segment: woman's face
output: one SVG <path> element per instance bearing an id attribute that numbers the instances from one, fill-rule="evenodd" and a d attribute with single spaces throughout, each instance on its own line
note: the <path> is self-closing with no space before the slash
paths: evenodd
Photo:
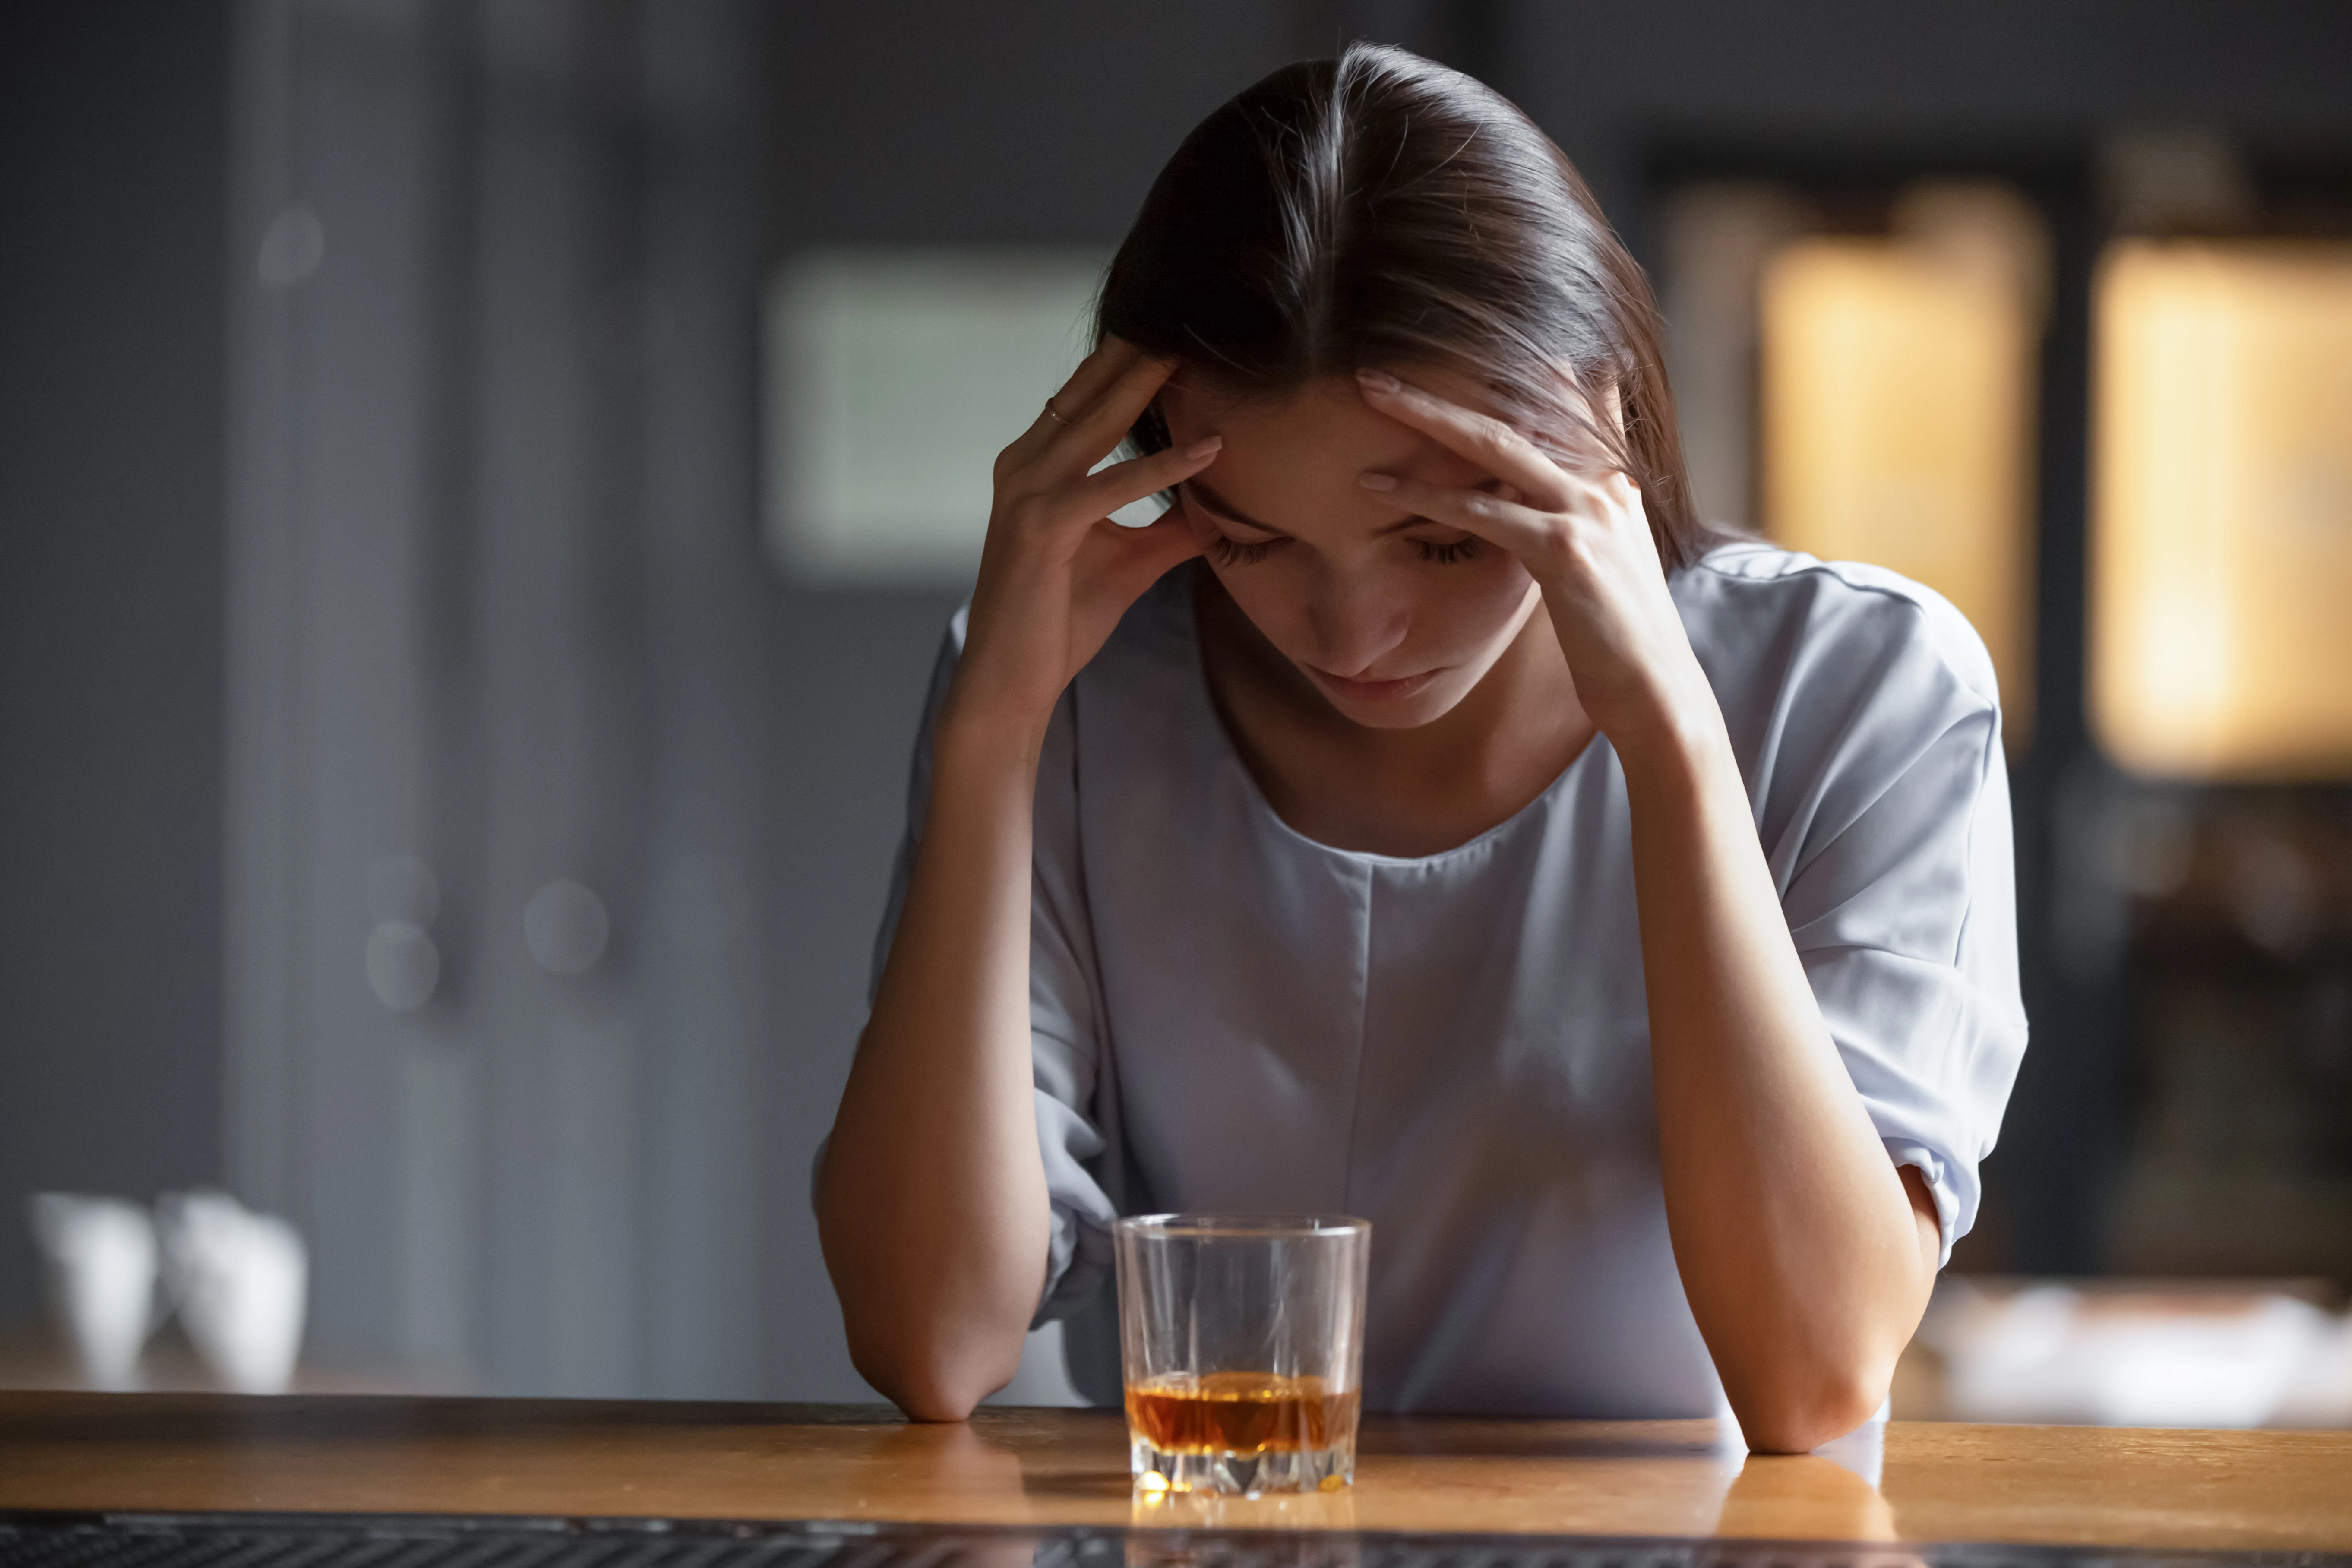
<path id="1" fill-rule="evenodd" d="M 1160 393 L 1160 407 L 1177 447 L 1214 433 L 1224 444 L 1212 466 L 1179 489 L 1180 507 L 1223 585 L 1260 632 L 1346 717 L 1367 727 L 1410 729 L 1451 711 L 1495 665 L 1541 604 L 1536 584 L 1513 556 L 1454 528 L 1416 518 L 1358 483 L 1362 473 L 1379 472 L 1454 487 L 1495 489 L 1488 476 L 1418 432 L 1380 415 L 1365 403 L 1352 379 L 1319 381 L 1284 399 L 1236 403 L 1188 384 L 1181 374 Z M 1406 379 L 1472 408 L 1495 411 L 1457 378 L 1422 369 Z"/>

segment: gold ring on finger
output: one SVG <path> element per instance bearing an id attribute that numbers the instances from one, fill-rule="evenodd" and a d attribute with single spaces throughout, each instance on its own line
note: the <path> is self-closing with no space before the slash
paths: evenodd
<path id="1" fill-rule="evenodd" d="M 1066 427 L 1071 424 L 1070 419 L 1060 411 L 1053 397 L 1049 397 L 1045 400 L 1044 412 L 1058 425 Z"/>

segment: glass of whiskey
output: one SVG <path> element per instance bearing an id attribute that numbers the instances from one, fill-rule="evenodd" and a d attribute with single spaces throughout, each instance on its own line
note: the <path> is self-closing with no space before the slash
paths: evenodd
<path id="1" fill-rule="evenodd" d="M 1156 1215 L 1122 1219 L 1116 1226 L 1115 1249 L 1131 1473 L 1145 1491 L 1239 1493 L 1334 1491 L 1353 1482 L 1370 1224 L 1347 1216 Z"/>

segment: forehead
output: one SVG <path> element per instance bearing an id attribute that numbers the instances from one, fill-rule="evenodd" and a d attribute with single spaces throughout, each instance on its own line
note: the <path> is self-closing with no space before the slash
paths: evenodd
<path id="1" fill-rule="evenodd" d="M 1251 516 L 1286 529 L 1337 511 L 1358 515 L 1376 526 L 1394 520 L 1396 509 L 1356 483 L 1364 471 L 1386 472 L 1442 484 L 1471 485 L 1485 478 L 1484 472 L 1422 433 L 1380 414 L 1365 402 L 1352 378 L 1328 377 L 1276 396 L 1240 397 L 1188 381 L 1181 373 L 1162 392 L 1162 409 L 1179 443 L 1213 432 L 1224 437 L 1224 448 L 1202 479 L 1218 496 Z M 1407 374 L 1419 385 L 1475 408 L 1482 401 L 1457 379 L 1423 371 Z"/>

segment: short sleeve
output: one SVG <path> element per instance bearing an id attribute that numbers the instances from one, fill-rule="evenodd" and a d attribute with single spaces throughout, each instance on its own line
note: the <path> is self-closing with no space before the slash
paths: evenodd
<path id="1" fill-rule="evenodd" d="M 1816 569 L 1798 593 L 1803 626 L 1773 638 L 1788 654 L 1750 774 L 1762 838 L 1791 932 L 1828 1030 L 1891 1158 L 1918 1169 L 1937 1203 L 1942 1264 L 1979 1210 L 1979 1165 L 1993 1146 L 2027 1039 L 2018 980 L 2011 814 L 1997 690 L 1990 661 L 1971 627 L 1945 600 L 1890 574 L 1843 566 Z"/>
<path id="2" fill-rule="evenodd" d="M 1115 1121 L 1115 1089 L 1106 1079 L 1099 1042 L 1098 985 L 1085 902 L 1077 830 L 1074 695 L 1066 692 L 1053 715 L 1041 756 L 1035 816 L 1032 902 L 1031 990 L 1034 1103 L 1051 1210 L 1048 1271 L 1034 1326 L 1069 1316 L 1088 1303 L 1111 1270 L 1110 1230 L 1117 1211 L 1096 1173 L 1114 1154 L 1097 1115 Z M 911 768 L 907 819 L 872 956 L 867 998 L 871 1005 L 898 923 L 930 794 L 933 730 L 960 658 L 967 615 L 960 610 L 950 625 L 931 679 Z"/>

